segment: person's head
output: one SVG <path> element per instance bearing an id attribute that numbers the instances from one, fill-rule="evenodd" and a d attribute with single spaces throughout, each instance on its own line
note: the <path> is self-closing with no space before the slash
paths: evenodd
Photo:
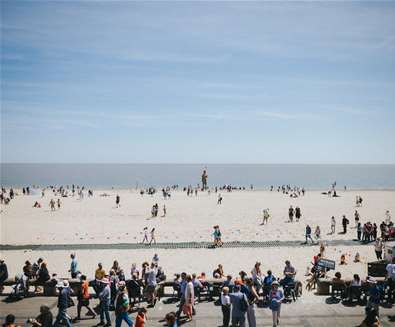
<path id="1" fill-rule="evenodd" d="M 186 277 L 187 282 L 191 282 L 192 280 L 191 274 L 190 276 L 189 273 Z"/>
<path id="2" fill-rule="evenodd" d="M 227 277 L 226 277 L 228 281 L 231 281 L 232 280 L 232 276 L 231 275 L 227 275 Z"/>
<path id="3" fill-rule="evenodd" d="M 242 287 L 238 284 L 237 283 L 234 287 L 235 292 L 240 292 L 241 288 Z"/>
<path id="4" fill-rule="evenodd" d="M 28 261 L 25 261 L 25 265 L 27 266 L 31 265 L 30 261 L 26 260 Z"/>
<path id="5" fill-rule="evenodd" d="M 286 266 L 290 266 L 290 261 L 288 260 L 286 260 L 285 263 Z"/>
<path id="6" fill-rule="evenodd" d="M 222 264 L 218 264 L 218 269 L 221 269 L 222 271 L 223 267 Z"/>
<path id="7" fill-rule="evenodd" d="M 273 281 L 271 285 L 272 289 L 277 289 L 279 285 L 278 281 Z"/>
<path id="8" fill-rule="evenodd" d="M 138 315 L 146 315 L 147 311 L 147 309 L 143 307 L 142 307 L 138 309 Z"/>
<path id="9" fill-rule="evenodd" d="M 194 272 L 192 275 L 192 279 L 196 279 L 196 274 Z"/>
<path id="10" fill-rule="evenodd" d="M 185 280 L 187 276 L 188 275 L 184 272 L 182 272 L 181 275 L 181 279 Z"/>
<path id="11" fill-rule="evenodd" d="M 335 276 L 337 279 L 341 279 L 341 273 L 340 272 L 336 272 L 335 275 Z"/>
<path id="12" fill-rule="evenodd" d="M 246 278 L 245 283 L 246 281 L 247 286 L 252 286 L 253 284 L 253 282 L 251 278 Z"/>
<path id="13" fill-rule="evenodd" d="M 43 269 L 47 268 L 47 266 L 46 262 L 42 262 L 41 264 L 41 268 L 43 268 Z"/>
<path id="14" fill-rule="evenodd" d="M 41 305 L 40 308 L 40 313 L 42 313 L 42 314 L 50 312 L 50 308 L 49 307 L 45 305 Z"/>
<path id="15" fill-rule="evenodd" d="M 74 259 L 75 258 L 75 254 L 73 253 L 71 253 L 70 256 L 71 259 Z"/>
<path id="16" fill-rule="evenodd" d="M 104 268 L 102 266 L 102 263 L 98 263 L 98 268 L 100 269 Z"/>
<path id="17" fill-rule="evenodd" d="M 268 276 L 271 276 L 272 275 L 272 271 L 270 270 L 268 270 L 267 273 Z"/>
<path id="18" fill-rule="evenodd" d="M 358 274 L 354 274 L 353 276 L 354 280 L 359 281 L 360 279 L 360 278 Z"/>
<path id="19" fill-rule="evenodd" d="M 38 264 L 41 264 L 44 260 L 40 257 L 37 261 Z"/>
<path id="20" fill-rule="evenodd" d="M 8 326 L 13 325 L 15 322 L 15 316 L 12 314 L 8 314 L 5 319 L 5 324 L 3 325 Z"/>
<path id="21" fill-rule="evenodd" d="M 227 287 L 223 287 L 222 291 L 224 295 L 230 294 L 229 293 L 229 288 Z"/>
<path id="22" fill-rule="evenodd" d="M 120 291 L 124 291 L 126 286 L 126 285 L 125 281 L 120 281 L 118 284 L 118 288 Z"/>
<path id="23" fill-rule="evenodd" d="M 113 267 L 116 268 L 120 267 L 119 266 L 119 264 L 117 260 L 116 259 L 113 263 Z"/>
<path id="24" fill-rule="evenodd" d="M 261 265 L 261 263 L 260 262 L 256 262 L 255 267 L 257 269 L 259 269 Z"/>
<path id="25" fill-rule="evenodd" d="M 87 279 L 86 275 L 81 275 L 80 278 L 83 282 L 84 281 Z"/>
<path id="26" fill-rule="evenodd" d="M 110 276 L 114 276 L 115 275 L 115 271 L 116 270 L 112 269 L 110 271 Z"/>
<path id="27" fill-rule="evenodd" d="M 176 321 L 176 314 L 173 312 L 169 312 L 171 313 L 167 313 L 165 317 L 166 322 L 169 327 L 173 327 Z"/>

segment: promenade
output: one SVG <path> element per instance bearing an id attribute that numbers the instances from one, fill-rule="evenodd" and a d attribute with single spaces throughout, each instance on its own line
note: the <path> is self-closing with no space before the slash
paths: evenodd
<path id="1" fill-rule="evenodd" d="M 351 327 L 359 325 L 364 318 L 364 306 L 347 307 L 342 304 L 325 304 L 326 296 L 318 297 L 317 295 L 313 300 L 310 298 L 301 298 L 296 302 L 288 304 L 283 304 L 281 317 L 280 326 L 305 327 L 333 326 L 346 327 Z M 34 317 L 38 314 L 40 305 L 45 304 L 52 308 L 52 312 L 55 316 L 57 312 L 56 306 L 57 300 L 55 297 L 36 297 L 24 299 L 15 303 L 4 303 L 4 297 L 0 297 L 0 319 L 3 321 L 5 314 L 12 313 L 17 317 L 17 321 L 20 325 L 24 325 L 25 321 L 30 317 Z M 183 326 L 190 327 L 214 327 L 221 326 L 221 309 L 212 302 L 204 302 L 197 304 L 196 309 L 197 313 L 192 322 L 186 323 Z M 176 310 L 176 304 L 164 304 L 161 300 L 153 309 L 149 309 L 147 327 L 151 327 L 164 326 L 163 316 L 168 312 Z M 256 308 L 257 326 L 261 327 L 266 326 L 272 326 L 271 311 L 266 308 Z M 380 308 L 380 315 L 383 327 L 387 327 L 394 326 L 394 320 L 391 321 L 389 315 L 394 319 L 395 313 L 395 307 L 390 308 Z M 87 318 L 75 324 L 75 326 L 92 327 L 98 323 L 100 319 L 95 319 Z M 76 317 L 76 308 L 74 307 L 68 310 L 72 317 Z M 112 319 L 115 318 L 112 311 Z M 132 314 L 133 319 L 136 314 Z M 92 301 L 96 303 L 97 299 Z"/>

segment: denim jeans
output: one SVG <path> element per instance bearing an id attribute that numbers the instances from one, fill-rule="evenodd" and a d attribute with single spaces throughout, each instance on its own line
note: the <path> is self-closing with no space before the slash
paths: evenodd
<path id="1" fill-rule="evenodd" d="M 105 301 L 101 302 L 100 303 L 100 322 L 104 322 L 104 318 L 106 318 L 106 321 L 108 325 L 111 325 L 111 320 L 109 310 L 109 304 L 107 301 L 103 302 Z"/>
<path id="2" fill-rule="evenodd" d="M 133 322 L 128 315 L 128 313 L 126 312 L 121 312 L 116 318 L 116 322 L 115 326 L 118 327 L 120 327 L 122 323 L 123 319 L 126 322 L 129 327 L 133 325 Z"/>
<path id="3" fill-rule="evenodd" d="M 66 324 L 67 327 L 72 327 L 71 319 L 67 314 L 67 309 L 59 309 L 59 311 L 54 324 L 54 327 L 58 327 L 62 321 Z"/>

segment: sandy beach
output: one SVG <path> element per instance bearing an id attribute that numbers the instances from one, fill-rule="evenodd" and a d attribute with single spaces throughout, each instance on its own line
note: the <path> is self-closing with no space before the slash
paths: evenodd
<path id="1" fill-rule="evenodd" d="M 144 227 L 155 228 L 157 242 L 173 242 L 212 241 L 212 226 L 218 224 L 221 229 L 224 242 L 239 241 L 299 240 L 303 243 L 306 223 L 314 229 L 319 224 L 322 234 L 322 241 L 356 239 L 353 212 L 357 209 L 360 214 L 362 223 L 369 221 L 380 224 L 386 211 L 395 212 L 395 191 L 353 190 L 339 192 L 340 197 L 334 198 L 324 195 L 319 191 L 307 191 L 305 196 L 294 198 L 276 191 L 244 191 L 222 192 L 223 202 L 218 206 L 216 193 L 199 192 L 197 196 L 188 196 L 182 191 L 171 192 L 171 199 L 164 200 L 161 193 L 141 196 L 137 190 L 95 190 L 93 197 L 80 200 L 77 196 L 61 198 L 61 209 L 50 211 L 49 200 L 58 199 L 47 190 L 43 199 L 40 194 L 25 196 L 18 196 L 7 206 L 1 206 L 1 245 L 48 244 L 109 244 L 142 242 Z M 132 262 L 140 264 L 151 259 L 154 253 L 159 253 L 160 263 L 168 276 L 183 271 L 199 273 L 205 271 L 209 276 L 218 263 L 223 263 L 226 272 L 235 275 L 241 270 L 250 271 L 256 261 L 261 261 L 264 272 L 271 268 L 275 275 L 281 276 L 285 260 L 290 258 L 301 280 L 314 255 L 318 253 L 318 246 L 301 247 L 214 249 L 152 249 L 134 250 L 102 249 L 80 250 L 76 251 L 81 270 L 92 276 L 97 262 L 102 262 L 106 269 L 110 268 L 113 260 L 117 259 L 128 276 Z M 38 250 L 2 251 L 1 255 L 7 262 L 11 275 L 21 272 L 24 260 L 34 261 L 40 256 L 46 259 L 50 271 L 66 277 L 69 266 L 69 250 L 42 251 Z M 366 263 L 375 259 L 373 245 L 361 246 L 356 241 L 355 246 L 327 246 L 326 257 L 339 263 L 340 254 L 346 254 L 348 265 L 336 267 L 346 276 L 351 277 L 354 272 L 366 277 L 367 269 Z M 301 207 L 302 217 L 299 222 L 288 223 L 288 209 L 290 205 Z M 348 234 L 341 234 L 341 217 L 344 213 L 350 221 Z M 263 208 L 269 208 L 271 216 L 267 225 L 261 225 Z M 331 215 L 336 217 L 336 233 L 329 236 Z M 159 206 L 159 217 L 151 218 L 151 208 L 157 202 Z M 358 194 L 364 198 L 363 207 L 355 208 L 355 198 Z M 361 254 L 362 263 L 352 263 L 357 251 Z M 120 197 L 120 207 L 116 209 L 115 200 L 117 193 Z M 167 217 L 161 217 L 163 204 L 167 209 Z M 42 203 L 42 208 L 32 208 L 35 201 Z M 110 196 L 103 197 L 104 192 Z"/>

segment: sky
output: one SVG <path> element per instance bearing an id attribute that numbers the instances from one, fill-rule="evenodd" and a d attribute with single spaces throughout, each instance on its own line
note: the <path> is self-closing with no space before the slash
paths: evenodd
<path id="1" fill-rule="evenodd" d="M 80 163 L 389 163 L 395 163 L 395 2 L 157 2 L 75 1 L 71 2 L 1 1 L 1 162 Z"/>

